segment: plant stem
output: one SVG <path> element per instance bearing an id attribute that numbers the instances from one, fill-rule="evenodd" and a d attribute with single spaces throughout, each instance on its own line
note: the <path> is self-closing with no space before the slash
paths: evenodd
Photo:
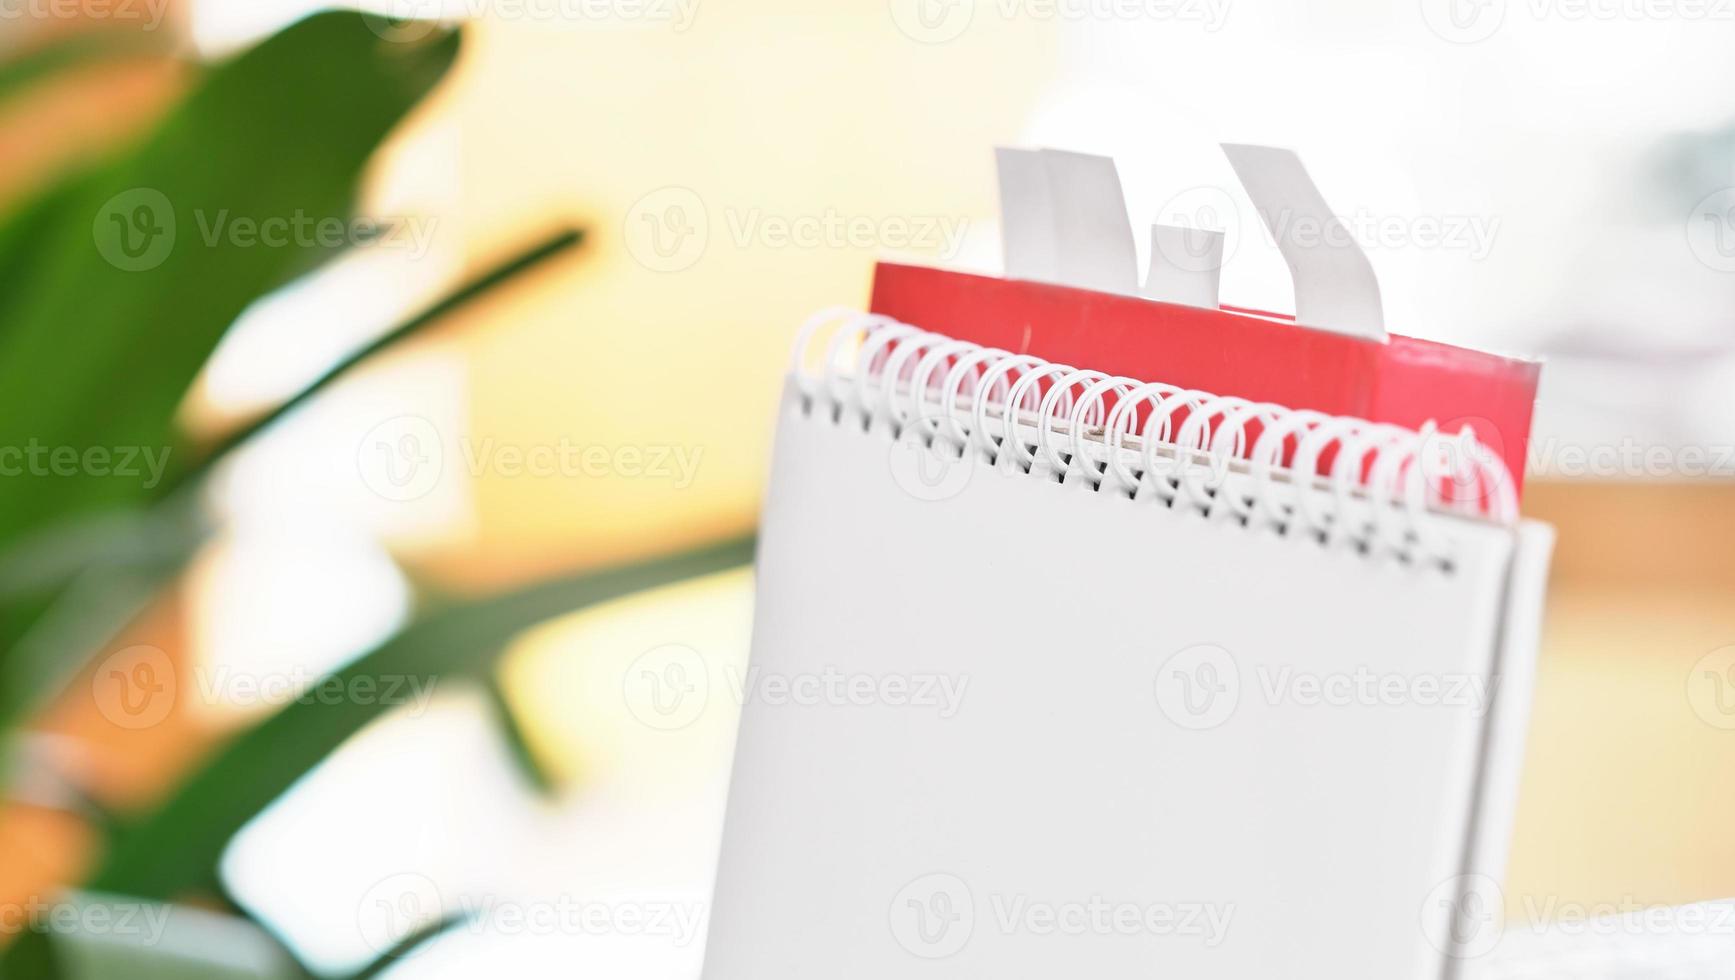
<path id="1" fill-rule="evenodd" d="M 165 495 L 185 484 L 196 481 L 229 453 L 294 410 L 377 354 L 420 332 L 500 285 L 581 243 L 584 232 L 567 228 L 483 273 L 397 327 L 382 335 L 337 363 L 303 389 L 273 409 L 225 436 L 193 465 L 164 481 L 161 493 Z"/>

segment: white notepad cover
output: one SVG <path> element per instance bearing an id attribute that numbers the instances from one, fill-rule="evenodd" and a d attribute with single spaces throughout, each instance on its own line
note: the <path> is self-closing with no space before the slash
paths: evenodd
<path id="1" fill-rule="evenodd" d="M 1515 528 L 1461 517 L 1428 516 L 1454 555 L 1450 569 L 1224 519 L 1055 477 L 1040 458 L 1029 473 L 1005 460 L 929 474 L 883 419 L 867 422 L 792 381 L 782 402 L 760 546 L 751 679 L 739 732 L 704 980 L 926 977 L 1439 978 L 1448 967 L 1463 876 L 1506 826 L 1473 830 L 1489 753 L 1487 745 L 1498 658 L 1530 659 L 1535 636 L 1504 637 L 1512 602 L 1535 605 L 1539 576 L 1514 598 Z"/>

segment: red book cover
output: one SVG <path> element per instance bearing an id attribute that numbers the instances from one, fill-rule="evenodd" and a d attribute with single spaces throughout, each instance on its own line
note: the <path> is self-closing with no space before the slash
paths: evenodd
<path id="1" fill-rule="evenodd" d="M 1383 342 L 1300 326 L 1287 320 L 1228 308 L 1212 310 L 1053 284 L 997 278 L 894 263 L 879 263 L 874 278 L 870 311 L 931 331 L 1015 353 L 1029 353 L 1051 361 L 1257 401 L 1417 428 L 1432 420 L 1449 434 L 1468 426 L 1479 441 L 1503 459 L 1521 491 L 1540 364 L 1393 334 Z"/>

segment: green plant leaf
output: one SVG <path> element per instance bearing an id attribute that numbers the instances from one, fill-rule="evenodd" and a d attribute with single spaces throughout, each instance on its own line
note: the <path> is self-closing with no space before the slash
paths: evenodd
<path id="1" fill-rule="evenodd" d="M 0 460 L 15 471 L 0 480 L 0 537 L 7 567 L 26 536 L 39 543 L 87 539 L 111 510 L 141 503 L 154 488 L 117 472 L 150 452 L 168 454 L 176 441 L 172 416 L 188 384 L 228 326 L 248 304 L 328 251 L 319 241 L 282 247 L 206 244 L 201 222 L 348 215 L 361 169 L 381 138 L 445 71 L 455 54 L 457 37 L 443 32 L 424 45 L 389 44 L 370 31 L 362 15 L 333 13 L 309 18 L 209 74 L 154 135 L 112 163 L 67 178 L 23 206 L 0 229 L 0 270 L 9 286 L 0 296 Z M 88 585 L 110 578 L 138 591 L 167 580 L 197 541 L 183 535 L 179 559 L 142 566 L 100 552 L 126 542 L 100 542 L 94 569 L 68 561 L 90 550 L 84 544 L 63 549 L 64 579 L 43 575 L 36 593 L 0 595 L 0 732 L 54 683 L 122 621 L 80 611 L 77 594 L 61 594 L 75 575 Z M 177 224 L 177 245 L 157 267 L 129 271 L 109 263 L 98 235 L 104 203 L 131 187 L 160 194 Z M 110 453 L 106 476 L 84 462 L 92 449 Z M 79 453 L 79 464 L 62 473 L 52 453 Z M 15 472 L 34 452 L 49 472 Z M 43 633 L 46 616 L 80 628 Z"/>
<path id="2" fill-rule="evenodd" d="M 229 744 L 164 805 L 128 828 L 109 852 L 89 887 L 105 891 L 151 898 L 175 897 L 211 880 L 226 844 L 241 827 L 353 734 L 390 708 L 378 703 L 382 698 L 301 698 Z M 455 605 L 416 622 L 389 641 L 329 678 L 329 691 L 356 690 L 352 685 L 371 682 L 377 690 L 406 679 L 476 678 L 490 669 L 511 638 L 532 625 L 611 599 L 749 564 L 755 547 L 750 536 L 670 557 L 552 580 L 496 597 Z"/>
<path id="3" fill-rule="evenodd" d="M 11 939 L 10 944 L 0 949 L 0 980 L 64 980 L 64 974 L 52 944 L 45 933 L 33 929 L 20 933 Z"/>
<path id="4" fill-rule="evenodd" d="M 544 765 L 531 744 L 507 693 L 496 675 L 490 674 L 483 682 L 498 729 L 516 768 L 537 793 L 545 798 L 554 797 L 558 788 L 558 780 Z"/>
<path id="5" fill-rule="evenodd" d="M 205 533 L 191 486 L 226 454 L 375 355 L 423 331 L 496 288 L 572 249 L 582 241 L 582 232 L 568 228 L 553 234 L 485 271 L 339 363 L 272 411 L 230 435 L 196 464 L 171 475 L 156 492 L 165 499 L 148 511 L 106 513 L 23 537 L 0 556 L 0 734 L 16 723 L 22 713 L 52 694 L 89 652 L 109 640 L 143 604 L 172 578 L 191 557 Z M 132 605 L 130 609 L 115 600 L 123 595 Z"/>
<path id="6" fill-rule="evenodd" d="M 206 534 L 195 496 L 182 493 L 143 512 L 118 512 L 77 527 L 26 539 L 0 558 L 0 685 L 0 734 L 8 730 L 63 686 L 93 652 L 111 640 L 159 594 L 189 560 Z"/>
<path id="7" fill-rule="evenodd" d="M 29 286 L 51 267 L 53 255 L 41 245 L 58 231 L 73 222 L 72 216 L 87 193 L 92 178 L 88 171 L 64 177 L 20 204 L 0 222 L 0 281 L 7 283 L 8 288 L 0 291 L 0 338 L 7 336 L 18 319 L 17 311 L 33 294 Z"/>
<path id="8" fill-rule="evenodd" d="M 31 247 L 41 251 L 0 326 L 0 448 L 39 452 L 53 474 L 0 480 L 0 545 L 28 529 L 140 499 L 149 491 L 138 479 L 100 473 L 117 465 L 91 461 L 98 450 L 166 453 L 176 443 L 173 416 L 187 388 L 225 330 L 249 304 L 345 244 L 347 237 L 308 230 L 348 225 L 361 171 L 382 139 L 444 74 L 457 54 L 458 37 L 443 31 L 415 45 L 382 40 L 358 12 L 313 15 L 210 72 L 144 143 L 81 180 Z M 247 234 L 269 220 L 288 234 L 266 243 Z"/>
<path id="9" fill-rule="evenodd" d="M 344 980 L 374 980 L 406 957 L 433 940 L 468 921 L 468 916 L 461 914 L 451 914 L 413 932 L 359 971 L 349 976 Z"/>

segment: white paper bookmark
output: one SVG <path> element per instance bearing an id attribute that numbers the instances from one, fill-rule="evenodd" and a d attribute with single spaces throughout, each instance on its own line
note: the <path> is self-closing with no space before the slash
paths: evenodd
<path id="1" fill-rule="evenodd" d="M 1048 282 L 1059 282 L 1053 202 L 1045 162 L 1040 151 L 1001 147 L 995 150 L 1001 214 L 1001 231 L 1004 259 L 1004 275 L 1009 278 Z"/>
<path id="2" fill-rule="evenodd" d="M 1260 216 L 1276 242 L 1292 274 L 1298 324 L 1382 342 L 1386 337 L 1378 284 L 1370 261 L 1319 193 L 1295 152 L 1286 149 L 1242 144 L 1223 144 L 1223 149 Z"/>
<path id="3" fill-rule="evenodd" d="M 1116 168 L 1111 158 L 1054 150 L 1022 150 L 1001 148 L 995 152 L 999 176 L 1005 270 L 1007 277 L 1040 281 L 1126 295 L 1138 294 L 1137 262 L 1129 219 Z"/>
<path id="4" fill-rule="evenodd" d="M 1134 238 L 1122 189 L 1112 158 L 1065 151 L 1046 149 L 1042 151 L 1052 197 L 1059 281 L 1067 285 L 1125 295 L 1137 295 L 1139 286 Z"/>
<path id="5" fill-rule="evenodd" d="M 1224 254 L 1224 233 L 1220 231 L 1158 224 L 1152 227 L 1150 261 L 1142 295 L 1149 299 L 1216 310 L 1219 306 L 1219 286 Z"/>

